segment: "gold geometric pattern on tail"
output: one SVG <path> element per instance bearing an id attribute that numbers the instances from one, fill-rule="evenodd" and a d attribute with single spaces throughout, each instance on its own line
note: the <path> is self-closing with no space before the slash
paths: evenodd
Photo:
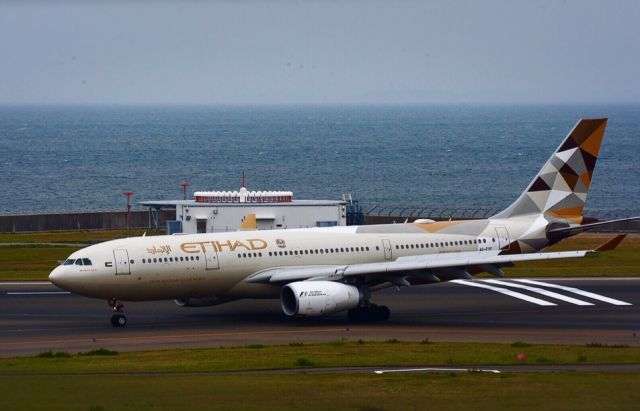
<path id="1" fill-rule="evenodd" d="M 579 121 L 560 146 L 543 167 L 519 199 L 503 212 L 496 217 L 506 217 L 525 214 L 542 213 L 551 217 L 557 217 L 570 220 L 576 223 L 582 222 L 582 213 L 606 126 L 607 119 L 584 119 Z"/>

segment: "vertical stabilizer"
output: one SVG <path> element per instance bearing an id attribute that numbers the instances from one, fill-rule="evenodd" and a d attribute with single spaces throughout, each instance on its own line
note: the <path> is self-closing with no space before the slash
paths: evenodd
<path id="1" fill-rule="evenodd" d="M 550 217 L 566 219 L 576 223 L 581 223 L 584 205 L 607 123 L 606 119 L 581 119 L 576 125 L 518 199 L 506 209 L 494 216 L 494 218 L 506 218 L 516 216 L 542 213 Z"/>

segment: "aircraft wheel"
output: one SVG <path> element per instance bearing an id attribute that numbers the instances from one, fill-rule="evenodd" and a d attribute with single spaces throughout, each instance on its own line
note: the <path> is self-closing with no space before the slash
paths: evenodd
<path id="1" fill-rule="evenodd" d="M 366 322 L 369 316 L 368 311 L 365 307 L 355 307 L 357 308 L 350 309 L 348 312 L 348 320 L 351 322 L 359 323 L 360 322 Z"/>
<path id="2" fill-rule="evenodd" d="M 117 327 L 123 327 L 126 325 L 127 321 L 126 317 L 122 314 L 114 314 L 111 318 L 111 322 L 112 326 Z"/>
<path id="3" fill-rule="evenodd" d="M 372 314 L 372 318 L 373 317 L 375 321 L 383 322 L 388 320 L 390 317 L 390 309 L 386 306 L 376 306 L 373 311 Z"/>

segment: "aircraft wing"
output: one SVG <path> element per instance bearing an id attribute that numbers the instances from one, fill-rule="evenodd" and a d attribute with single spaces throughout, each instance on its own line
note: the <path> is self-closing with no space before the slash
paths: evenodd
<path id="1" fill-rule="evenodd" d="M 292 266 L 268 269 L 256 273 L 248 277 L 245 281 L 253 283 L 287 283 L 295 281 L 312 280 L 321 280 L 340 281 L 349 277 L 368 277 L 373 283 L 388 282 L 400 285 L 410 285 L 401 281 L 396 283 L 393 278 L 400 279 L 409 275 L 420 277 L 425 276 L 433 276 L 433 282 L 440 281 L 443 274 L 446 280 L 457 278 L 468 278 L 472 276 L 467 272 L 472 270 L 477 272 L 486 271 L 501 276 L 500 266 L 522 261 L 547 260 L 554 259 L 583 257 L 588 254 L 598 252 L 591 250 L 574 251 L 522 254 L 498 255 L 498 251 L 494 253 L 480 252 L 467 252 L 401 257 L 394 261 L 345 265 Z"/>

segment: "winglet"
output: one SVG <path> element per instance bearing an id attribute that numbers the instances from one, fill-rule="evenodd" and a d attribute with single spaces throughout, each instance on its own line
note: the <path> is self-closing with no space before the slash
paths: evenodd
<path id="1" fill-rule="evenodd" d="M 596 248 L 594 251 L 599 252 L 611 251 L 612 250 L 616 248 L 622 241 L 626 236 L 626 234 L 620 234 L 603 244 Z"/>
<path id="2" fill-rule="evenodd" d="M 239 230 L 256 230 L 257 228 L 256 214 L 254 213 L 249 213 L 242 222 L 239 227 Z"/>

